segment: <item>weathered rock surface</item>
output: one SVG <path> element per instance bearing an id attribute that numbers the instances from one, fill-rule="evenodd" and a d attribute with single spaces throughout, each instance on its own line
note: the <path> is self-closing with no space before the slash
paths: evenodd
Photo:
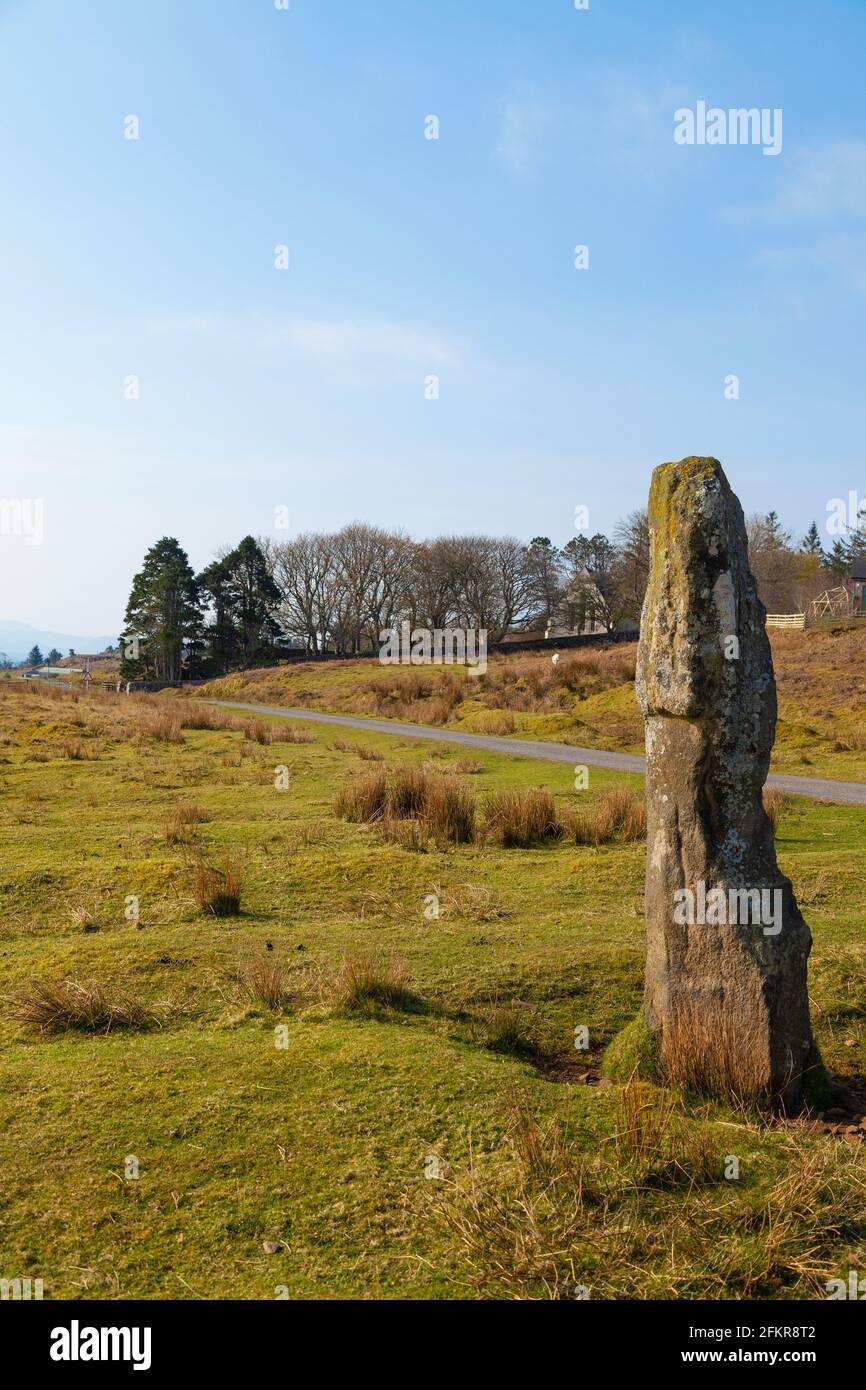
<path id="1" fill-rule="evenodd" d="M 777 867 L 773 833 L 761 799 L 777 723 L 775 682 L 763 611 L 749 567 L 743 512 L 717 459 L 689 458 L 655 469 L 650 492 L 651 570 L 643 612 L 636 689 L 646 723 L 648 830 L 646 897 L 647 953 L 645 993 L 645 1020 L 671 1073 L 712 1090 L 769 1095 L 787 1110 L 799 1104 L 812 1042 L 805 977 L 812 938 L 787 880 Z"/>

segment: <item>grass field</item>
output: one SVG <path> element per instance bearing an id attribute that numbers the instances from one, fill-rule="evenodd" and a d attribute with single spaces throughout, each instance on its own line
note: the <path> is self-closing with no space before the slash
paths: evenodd
<path id="1" fill-rule="evenodd" d="M 556 667 L 547 654 L 492 655 L 485 674 L 471 675 L 459 667 L 384 667 L 376 660 L 313 663 L 234 673 L 203 688 L 204 696 L 420 722 L 473 732 L 549 740 L 616 751 L 643 752 L 643 724 L 634 694 L 635 643 L 563 652 Z M 779 720 L 772 767 L 774 771 L 858 781 L 866 778 L 866 630 L 840 628 L 797 633 L 771 632 L 779 700 Z"/>
<path id="2" fill-rule="evenodd" d="M 418 834 L 416 849 L 334 814 L 335 795 L 364 776 L 422 768 L 483 804 L 498 792 L 547 788 L 563 821 L 613 788 L 641 788 L 642 779 L 591 770 L 589 791 L 575 793 L 570 768 L 486 753 L 471 761 L 423 741 L 365 734 L 349 744 L 321 724 L 304 733 L 280 720 L 196 728 L 208 715 L 176 701 L 80 694 L 0 681 L 0 1066 L 0 1277 L 43 1278 L 46 1298 L 571 1298 L 582 1285 L 595 1297 L 825 1297 L 824 1281 L 866 1263 L 866 1145 L 807 1119 L 771 1123 L 746 1108 L 599 1080 L 602 1049 L 639 1008 L 642 981 L 644 843 L 618 835 L 597 845 L 555 837 L 518 849 L 486 836 L 459 845 Z M 796 799 L 782 810 L 777 843 L 815 937 L 810 978 L 816 1034 L 829 1068 L 848 1075 L 866 1070 L 863 810 Z M 222 917 L 201 906 L 203 865 L 242 876 L 240 911 Z M 316 681 L 352 680 L 350 668 L 326 669 Z M 579 1027 L 588 1029 L 589 1051 L 574 1047 Z"/>

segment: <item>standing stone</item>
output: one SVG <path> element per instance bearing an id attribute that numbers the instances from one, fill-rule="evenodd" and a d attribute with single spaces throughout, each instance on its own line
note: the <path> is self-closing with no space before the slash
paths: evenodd
<path id="1" fill-rule="evenodd" d="M 637 697 L 646 722 L 648 838 L 646 893 L 647 952 L 644 1017 L 670 1076 L 719 1092 L 767 1097 L 786 1111 L 799 1105 L 812 1042 L 805 974 L 812 939 L 788 881 L 777 867 L 773 832 L 761 799 L 777 723 L 776 689 L 764 613 L 749 566 L 743 511 L 717 459 L 692 457 L 654 469 L 649 500 L 651 564 L 643 612 L 637 671 Z"/>

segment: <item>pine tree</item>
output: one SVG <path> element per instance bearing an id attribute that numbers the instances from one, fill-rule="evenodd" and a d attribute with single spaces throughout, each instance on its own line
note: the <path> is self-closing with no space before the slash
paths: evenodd
<path id="1" fill-rule="evenodd" d="M 38 645 L 34 645 L 27 657 L 24 664 L 29 667 L 44 665 L 44 658 Z"/>
<path id="2" fill-rule="evenodd" d="M 201 624 L 201 600 L 197 582 L 185 552 L 174 538 L 163 537 L 147 552 L 141 569 L 134 579 L 125 617 L 125 629 L 120 641 L 123 652 L 120 674 L 123 679 L 142 677 L 170 681 L 180 680 L 185 645 L 193 643 L 199 635 Z"/>
<path id="3" fill-rule="evenodd" d="M 280 600 L 281 594 L 271 575 L 263 552 L 252 536 L 246 536 L 224 560 L 227 574 L 226 595 L 230 620 L 232 625 L 236 660 L 244 670 L 271 649 L 280 637 L 280 627 L 274 617 L 274 611 Z"/>
<path id="4" fill-rule="evenodd" d="M 826 558 L 821 541 L 820 534 L 815 521 L 813 520 L 801 544 L 801 551 L 806 554 L 813 555 L 817 557 L 822 566 L 826 563 Z"/>

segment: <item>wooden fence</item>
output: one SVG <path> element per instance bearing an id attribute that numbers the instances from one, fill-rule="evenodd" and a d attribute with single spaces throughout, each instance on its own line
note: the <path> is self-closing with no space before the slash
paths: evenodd
<path id="1" fill-rule="evenodd" d="M 802 630 L 806 628 L 806 613 L 794 613 L 790 614 L 766 614 L 766 628 Z"/>

